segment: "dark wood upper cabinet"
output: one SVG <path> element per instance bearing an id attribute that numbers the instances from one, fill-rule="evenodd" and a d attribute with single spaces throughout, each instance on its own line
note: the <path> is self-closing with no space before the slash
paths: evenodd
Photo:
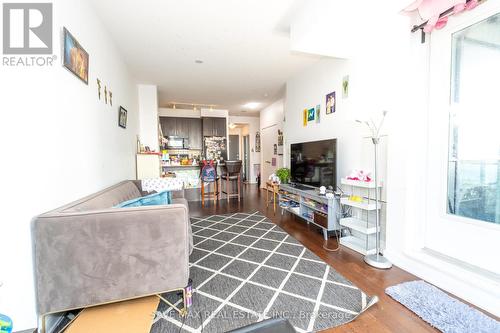
<path id="1" fill-rule="evenodd" d="M 215 118 L 214 123 L 214 135 L 217 136 L 225 137 L 226 135 L 226 118 Z"/>
<path id="2" fill-rule="evenodd" d="M 203 136 L 214 136 L 214 118 L 208 117 L 204 117 L 203 120 Z"/>
<path id="3" fill-rule="evenodd" d="M 197 118 L 191 118 L 193 119 L 189 119 L 189 145 L 190 149 L 202 149 L 203 142 L 202 137 L 202 124 L 201 119 Z"/>
<path id="4" fill-rule="evenodd" d="M 170 117 L 160 117 L 160 122 L 162 130 L 164 136 L 176 136 L 176 118 Z"/>
<path id="5" fill-rule="evenodd" d="M 177 136 L 183 138 L 188 138 L 189 136 L 189 118 L 177 118 L 176 126 L 177 130 Z"/>
<path id="6" fill-rule="evenodd" d="M 226 136 L 227 131 L 226 128 L 226 118 L 205 117 L 204 119 L 203 117 L 203 136 Z"/>
<path id="7" fill-rule="evenodd" d="M 226 122 L 226 118 L 205 117 L 201 119 L 199 118 L 164 117 L 160 117 L 160 123 L 164 136 L 175 136 L 183 138 L 189 138 L 189 145 L 190 149 L 203 149 L 203 136 L 220 136 L 225 137 L 227 133 Z"/>
<path id="8" fill-rule="evenodd" d="M 164 136 L 177 136 L 183 138 L 188 138 L 190 134 L 190 123 L 192 118 L 167 117 L 166 117 L 160 117 L 160 122 L 162 130 Z M 193 120 L 199 121 L 199 119 L 195 119 Z M 201 132 L 201 127 L 200 130 Z"/>

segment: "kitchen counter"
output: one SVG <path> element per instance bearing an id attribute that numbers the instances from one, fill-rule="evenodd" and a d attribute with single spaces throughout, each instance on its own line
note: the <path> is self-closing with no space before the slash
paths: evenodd
<path id="1" fill-rule="evenodd" d="M 198 169 L 201 167 L 198 165 L 164 165 L 163 168 L 166 169 Z"/>

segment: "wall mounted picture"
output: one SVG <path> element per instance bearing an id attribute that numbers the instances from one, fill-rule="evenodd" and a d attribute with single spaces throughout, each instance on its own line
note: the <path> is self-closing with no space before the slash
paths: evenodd
<path id="1" fill-rule="evenodd" d="M 97 79 L 98 93 L 98 98 L 100 101 L 101 97 L 101 83 L 100 79 L 97 78 L 96 81 Z"/>
<path id="2" fill-rule="evenodd" d="M 65 28 L 63 28 L 63 66 L 87 84 L 88 84 L 89 58 L 88 54 L 79 43 L 71 33 Z"/>
<path id="3" fill-rule="evenodd" d="M 127 124 L 127 110 L 120 106 L 119 111 L 119 126 L 123 128 L 126 128 Z"/>
<path id="4" fill-rule="evenodd" d="M 283 130 L 282 132 L 279 128 L 278 130 L 278 146 L 283 146 Z"/>
<path id="5" fill-rule="evenodd" d="M 315 108 L 312 108 L 308 110 L 308 118 L 307 116 L 308 121 L 314 121 L 315 117 Z"/>
<path id="6" fill-rule="evenodd" d="M 255 141 L 255 152 L 259 152 L 261 151 L 261 147 L 260 132 L 258 131 L 256 132 Z"/>
<path id="7" fill-rule="evenodd" d="M 326 95 L 326 114 L 331 114 L 335 112 L 336 110 L 336 93 L 335 91 Z"/>
<path id="8" fill-rule="evenodd" d="M 278 153 L 278 148 L 277 144 L 274 144 L 273 149 L 274 156 L 275 155 L 279 154 Z"/>
<path id="9" fill-rule="evenodd" d="M 347 75 L 343 77 L 342 84 L 342 98 L 344 99 L 348 98 L 349 92 L 349 75 Z"/>
<path id="10" fill-rule="evenodd" d="M 308 118 L 308 111 L 309 110 L 305 109 L 303 111 L 303 125 L 304 127 L 307 126 Z"/>
<path id="11" fill-rule="evenodd" d="M 316 123 L 320 123 L 320 114 L 321 106 L 318 104 L 316 107 L 315 111 L 316 115 Z"/>

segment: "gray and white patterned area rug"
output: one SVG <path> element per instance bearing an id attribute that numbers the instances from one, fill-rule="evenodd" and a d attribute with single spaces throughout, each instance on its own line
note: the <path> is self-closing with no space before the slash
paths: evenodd
<path id="1" fill-rule="evenodd" d="M 181 318 L 172 308 L 161 302 L 155 315 L 151 333 L 168 332 L 224 332 L 272 317 L 287 318 L 294 326 L 298 332 L 314 332 L 344 324 L 352 320 L 376 302 L 378 298 L 368 296 L 340 274 L 259 212 L 254 212 L 191 218 L 195 247 L 190 258 L 190 275 L 193 282 L 193 304 L 185 318 Z M 164 294 L 173 303 L 181 304 L 180 296 L 173 294 Z"/>

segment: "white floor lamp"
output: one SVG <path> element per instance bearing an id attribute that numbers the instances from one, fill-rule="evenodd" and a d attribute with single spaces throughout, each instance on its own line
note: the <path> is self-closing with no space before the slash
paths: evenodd
<path id="1" fill-rule="evenodd" d="M 380 245 L 380 218 L 379 199 L 378 176 L 378 166 L 377 164 L 378 146 L 380 139 L 380 131 L 384 122 L 387 111 L 383 111 L 383 116 L 378 128 L 372 120 L 372 122 L 356 120 L 358 122 L 366 124 L 369 128 L 372 134 L 371 138 L 374 145 L 374 173 L 375 191 L 376 217 L 376 253 L 369 255 L 365 255 L 364 260 L 367 264 L 373 267 L 381 269 L 388 269 L 392 267 L 392 263 L 380 253 L 381 248 Z"/>

